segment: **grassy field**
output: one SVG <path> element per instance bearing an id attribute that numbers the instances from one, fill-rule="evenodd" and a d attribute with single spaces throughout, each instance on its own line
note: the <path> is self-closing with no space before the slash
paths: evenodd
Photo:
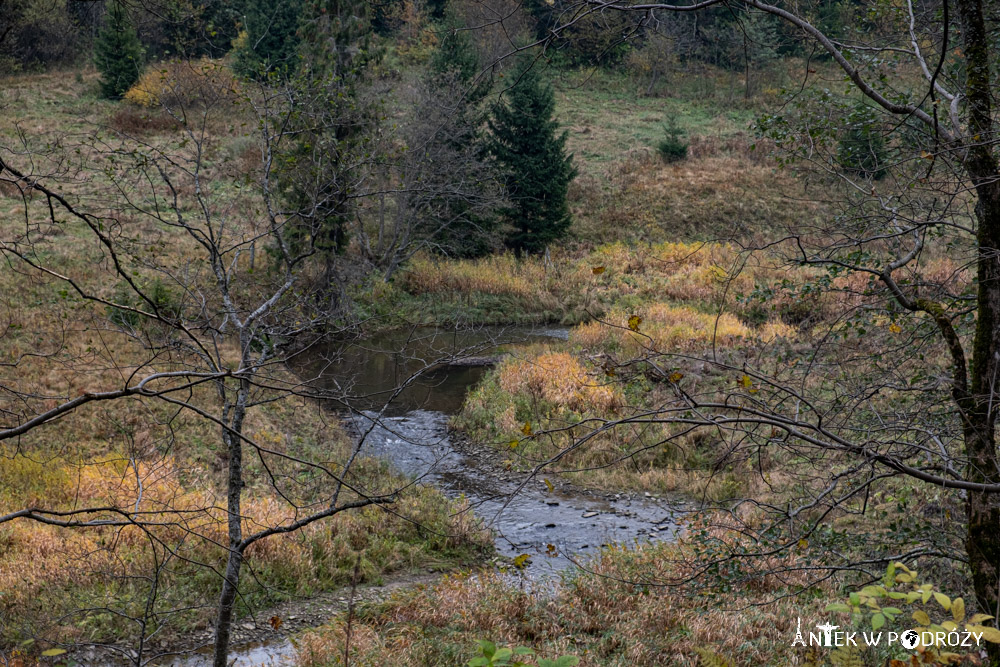
<path id="1" fill-rule="evenodd" d="M 104 406 L 85 407 L 23 437 L 0 444 L 0 514 L 38 505 L 57 511 L 89 506 L 133 507 L 149 512 L 190 509 L 189 517 L 160 532 L 152 549 L 144 532 L 133 528 L 69 530 L 19 520 L 0 526 L 0 645 L 46 649 L 41 637 L 64 643 L 128 640 L 137 628 L 127 617 L 148 613 L 149 571 L 158 571 L 156 610 L 164 627 L 155 634 L 162 647 L 210 623 L 220 584 L 218 572 L 225 562 L 225 450 L 218 425 L 155 400 L 137 398 Z M 491 540 L 460 507 L 429 488 L 409 488 L 390 512 L 375 507 L 341 515 L 296 533 L 259 542 L 251 548 L 238 615 L 286 599 L 337 589 L 352 580 L 356 557 L 361 554 L 360 580 L 377 582 L 394 573 L 446 569 L 475 562 L 492 550 Z M 16 367 L 4 367 L 5 380 L 28 392 L 31 409 L 44 409 L 76 395 L 118 387 L 125 376 L 151 368 L 148 351 L 102 305 L 80 300 L 61 282 L 11 262 L 0 271 L 4 330 L 0 359 L 18 362 Z M 4 82 L 0 105 L 19 112 L 1 114 L 0 131 L 7 145 L 22 148 L 4 157 L 23 165 L 30 150 L 35 175 L 64 190 L 83 205 L 115 214 L 116 201 L 86 151 L 90 136 L 113 143 L 115 128 L 138 134 L 145 141 L 179 144 L 183 139 L 173 122 L 159 114 L 97 99 L 95 73 L 83 71 L 17 77 Z M 103 297 L 113 298 L 116 288 L 101 250 L 78 220 L 44 224 L 46 202 L 8 187 L 0 191 L 0 227 L 8 239 L 26 230 L 34 242 L 34 256 Z M 346 462 L 354 448 L 342 427 L 320 408 L 299 398 L 265 403 L 249 415 L 247 435 L 282 454 L 336 465 Z M 124 220 L 126 232 L 142 239 L 139 261 L 147 250 L 166 266 L 187 267 L 194 283 L 205 268 L 190 239 L 143 221 Z M 244 520 L 247 530 L 294 519 L 295 512 L 268 482 L 261 456 L 248 461 Z M 210 176 L 220 192 L 231 186 L 244 144 L 236 115 L 228 120 L 210 118 Z M 371 492 L 404 486 L 405 480 L 378 462 L 364 460 L 355 469 L 355 484 Z M 212 411 L 219 399 L 209 386 L 196 387 L 190 400 Z M 172 369 L 170 357 L 158 354 L 152 362 L 159 369 Z"/>
<path id="2" fill-rule="evenodd" d="M 504 452 L 510 469 L 527 470 L 558 457 L 545 471 L 591 488 L 682 495 L 718 507 L 749 495 L 778 507 L 815 490 L 786 470 L 803 462 L 789 452 L 730 460 L 719 438 L 656 427 L 628 433 L 609 431 L 561 454 L 592 425 L 648 410 L 683 392 L 707 396 L 741 387 L 741 374 L 716 372 L 705 359 L 770 361 L 803 354 L 818 337 L 840 329 L 834 317 L 847 298 L 863 302 L 865 285 L 837 277 L 832 294 L 800 289 L 822 277 L 775 254 L 748 254 L 744 247 L 831 213 L 823 204 L 808 201 L 805 182 L 776 167 L 749 127 L 776 91 L 741 100 L 731 74 L 706 69 L 664 82 L 665 97 L 643 97 L 640 83 L 614 73 L 549 72 L 557 93 L 557 111 L 581 171 L 570 192 L 575 222 L 569 240 L 553 248 L 549 260 L 501 254 L 474 261 L 418 255 L 389 282 L 374 277 L 351 286 L 359 317 L 383 328 L 405 324 L 558 323 L 571 327 L 568 341 L 521 348 L 504 360 L 474 389 L 452 425 L 477 444 Z M 588 665 L 813 664 L 815 657 L 789 651 L 796 617 L 815 617 L 837 593 L 837 579 L 818 584 L 795 574 L 779 576 L 738 564 L 709 581 L 684 581 L 709 548 L 731 538 L 734 521 L 751 533 L 762 517 L 756 507 L 743 506 L 688 526 L 690 538 L 669 546 L 610 547 L 552 596 L 488 574 L 452 577 L 359 613 L 351 638 L 354 664 L 465 665 L 479 639 L 532 647 L 543 655 L 576 654 Z M 220 506 L 225 461 L 216 427 L 187 415 L 174 416 L 163 406 L 135 400 L 124 409 L 84 409 L 0 451 L 0 513 L 40 500 L 64 509 L 88 503 Z M 417 569 L 447 569 L 481 560 L 491 542 L 465 511 L 433 490 L 413 488 L 388 513 L 377 508 L 343 515 L 290 536 L 261 543 L 249 553 L 252 572 L 239 609 L 337 588 L 350 581 L 356 554 L 362 554 L 362 582 Z M 0 529 L 0 641 L 11 647 L 36 633 L 71 640 L 104 641 L 130 631 L 114 614 L 61 615 L 112 601 L 131 613 L 145 604 L 140 583 L 120 583 L 150 566 L 141 537 L 129 530 L 64 533 L 52 528 L 9 522 Z M 0 288 L 10 324 L 0 354 L 15 359 L 43 340 L 56 341 L 57 355 L 26 359 L 18 368 L 19 380 L 46 402 L 113 384 L 142 361 L 102 308 L 75 300 L 52 280 L 4 270 Z M 97 100 L 93 72 L 64 72 L 8 79 L 0 104 L 19 113 L 0 115 L 0 134 L 42 154 L 37 169 L 71 186 L 83 202 L 97 204 L 102 182 L 87 171 L 86 153 L 61 164 L 54 158 L 81 135 L 124 128 L 151 141 L 178 141 L 173 125 L 162 114 Z M 163 571 L 163 603 L 185 610 L 172 616 L 164 639 L 207 626 L 219 577 L 194 563 L 222 564 L 223 513 L 203 513 L 170 539 L 182 556 Z M 288 454 L 342 463 L 350 452 L 347 433 L 315 406 L 294 400 L 266 404 L 247 425 L 253 438 Z M 812 537 L 786 564 L 804 564 L 828 550 L 861 548 L 888 528 L 896 512 L 958 512 L 953 499 L 893 482 L 871 501 L 871 520 L 834 516 L 832 535 Z M 35 232 L 48 261 L 112 295 L 98 250 L 79 226 L 43 225 Z M 222 192 L 244 174 L 247 148 L 238 114 L 211 120 L 211 177 Z M 299 638 L 301 665 L 338 665 L 346 637 L 344 618 Z M 289 519 L 253 462 L 247 524 Z M 666 165 L 654 150 L 668 118 L 686 131 L 689 158 Z M 151 227 L 136 231 L 177 267 L 193 261 L 191 246 Z M 24 225 L 20 193 L 0 190 L 0 224 L 6 232 Z M 355 470 L 366 488 L 390 488 L 402 479 L 373 460 Z M 971 278 L 945 256 L 920 269 L 962 284 Z M 900 335 L 892 320 L 873 321 L 873 341 Z M 670 368 L 653 368 L 647 360 L 671 359 Z"/>
<path id="3" fill-rule="evenodd" d="M 709 398 L 761 390 L 738 372 L 721 372 L 705 360 L 768 365 L 807 356 L 817 340 L 853 334 L 838 317 L 848 308 L 864 309 L 870 292 L 864 278 L 826 275 L 790 263 L 780 248 L 750 254 L 745 247 L 773 239 L 782 229 L 811 228 L 814 221 L 836 213 L 808 193 L 805 180 L 778 168 L 748 126 L 772 99 L 766 95 L 719 110 L 725 74 L 705 71 L 702 82 L 678 80 L 665 99 L 637 95 L 637 83 L 614 74 L 569 72 L 553 76 L 558 108 L 581 172 L 570 190 L 574 221 L 571 241 L 552 249 L 550 260 L 504 256 L 458 261 L 419 256 L 390 284 L 371 285 L 359 294 L 364 308 L 409 322 L 555 322 L 570 326 L 569 340 L 525 347 L 511 354 L 472 391 L 453 425 L 474 442 L 502 452 L 508 468 L 562 476 L 589 488 L 697 498 L 712 507 L 731 508 L 739 497 L 755 500 L 702 518 L 677 545 L 611 547 L 567 580 L 554 596 L 493 577 L 452 578 L 364 612 L 354 622 L 351 646 L 356 664 L 466 665 L 481 638 L 507 646 L 528 645 L 545 657 L 574 654 L 586 665 L 693 665 L 884 664 L 891 656 L 884 652 L 826 655 L 790 648 L 797 618 L 821 617 L 847 578 L 816 579 L 801 573 L 831 554 L 868 554 L 898 540 L 927 540 L 928 534 L 898 533 L 899 514 L 959 513 L 956 497 L 894 479 L 870 499 L 863 516 L 834 511 L 826 530 L 804 540 L 786 562 L 733 561 L 721 570 L 685 582 L 695 564 L 719 555 L 712 548 L 762 527 L 768 507 L 784 507 L 821 492 L 824 477 L 807 471 L 846 470 L 847 461 L 835 456 L 811 463 L 781 448 L 742 457 L 727 456 L 733 443 L 708 432 L 683 433 L 670 425 L 591 432 L 602 424 L 668 404 L 679 394 Z M 311 667 L 336 664 L 344 651 L 345 625 L 343 619 L 301 637 L 298 662 Z M 669 117 L 688 132 L 689 159 L 664 165 L 654 148 Z M 957 291 L 972 278 L 954 259 L 939 253 L 920 266 L 922 277 L 951 283 Z M 866 322 L 869 349 L 892 348 L 906 332 L 881 314 Z M 933 527 L 935 548 L 952 549 L 961 542 L 944 518 Z M 930 572 L 950 590 L 968 590 L 962 573 L 945 567 Z M 839 389 L 817 387 L 829 397 Z"/>

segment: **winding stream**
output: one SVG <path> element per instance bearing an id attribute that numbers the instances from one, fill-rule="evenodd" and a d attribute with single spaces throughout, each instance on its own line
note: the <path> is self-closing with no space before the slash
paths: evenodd
<path id="1" fill-rule="evenodd" d="M 460 410 L 467 392 L 484 374 L 501 347 L 568 336 L 566 329 L 484 328 L 469 333 L 428 329 L 398 332 L 309 353 L 294 370 L 303 378 L 345 397 L 330 408 L 341 412 L 358 437 L 365 433 L 361 453 L 390 460 L 396 468 L 426 484 L 438 487 L 449 497 L 465 496 L 472 510 L 495 531 L 497 552 L 507 557 L 531 556 L 517 576 L 556 581 L 559 573 L 606 544 L 669 539 L 674 533 L 681 506 L 653 498 L 616 494 L 602 494 L 560 487 L 550 490 L 541 479 L 525 480 L 524 474 L 500 472 L 454 439 L 447 426 L 449 418 Z M 240 667 L 291 664 L 295 651 L 285 640 L 266 644 L 234 646 L 231 656 Z M 181 664 L 193 667 L 211 664 L 204 655 L 196 655 Z M 400 383 L 408 383 L 402 392 L 394 393 Z"/>

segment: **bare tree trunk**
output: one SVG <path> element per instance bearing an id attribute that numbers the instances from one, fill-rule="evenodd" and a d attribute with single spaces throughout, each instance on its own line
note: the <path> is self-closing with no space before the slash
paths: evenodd
<path id="1" fill-rule="evenodd" d="M 222 587 L 217 611 L 213 666 L 218 667 L 227 667 L 233 612 L 237 594 L 243 557 L 241 495 L 244 484 L 242 476 L 242 441 L 240 437 L 249 390 L 249 382 L 242 378 L 233 411 L 231 428 L 225 428 L 223 432 L 223 440 L 227 444 L 229 457 L 228 468 L 227 502 L 229 549 Z"/>
<path id="2" fill-rule="evenodd" d="M 213 667 L 227 667 L 229 646 L 231 631 L 233 609 L 238 589 L 238 585 L 243 556 L 240 551 L 231 549 L 228 560 L 217 612 L 216 629 L 216 636 L 214 650 Z"/>
<path id="3" fill-rule="evenodd" d="M 990 143 L 976 142 L 970 146 L 966 166 L 977 191 L 978 255 L 977 263 L 978 309 L 971 368 L 971 400 L 960 406 L 965 421 L 965 446 L 969 461 L 966 476 L 969 481 L 991 483 L 999 479 L 995 432 L 997 408 L 994 400 L 1000 375 L 1000 217 L 1000 171 Z M 967 526 L 966 549 L 977 599 L 982 611 L 1000 617 L 1000 575 L 1000 498 L 997 494 L 969 491 L 966 501 Z M 969 133 L 974 136 L 993 136 L 990 57 L 982 3 L 976 0 L 960 0 L 957 4 L 961 22 L 966 60 L 966 87 Z M 990 665 L 1000 666 L 1000 645 L 987 643 Z"/>

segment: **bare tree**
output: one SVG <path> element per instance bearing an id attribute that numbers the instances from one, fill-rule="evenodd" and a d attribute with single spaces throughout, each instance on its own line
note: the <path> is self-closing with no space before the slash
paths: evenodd
<path id="1" fill-rule="evenodd" d="M 674 399 L 601 424 L 575 442 L 578 448 L 602 431 L 633 432 L 643 425 L 675 425 L 673 439 L 691 428 L 711 428 L 726 445 L 727 459 L 761 463 L 770 452 L 791 451 L 802 464 L 795 473 L 810 477 L 807 496 L 799 507 L 763 507 L 773 514 L 768 526 L 792 526 L 796 529 L 782 542 L 748 550 L 767 557 L 791 552 L 802 535 L 818 534 L 825 521 L 845 511 L 864 512 L 873 490 L 894 477 L 951 491 L 964 505 L 964 554 L 980 610 L 1000 617 L 1000 470 L 996 434 L 1000 338 L 1000 176 L 996 151 L 994 22 L 985 4 L 974 0 L 906 6 L 863 31 L 825 34 L 793 6 L 752 0 L 734 3 L 711 0 L 686 4 L 606 0 L 584 0 L 564 5 L 554 37 L 594 13 L 637 12 L 645 23 L 672 12 L 687 13 L 723 6 L 777 17 L 799 32 L 838 67 L 853 89 L 844 108 L 863 100 L 877 117 L 867 121 L 886 146 L 885 175 L 865 169 L 847 170 L 837 160 L 836 140 L 844 133 L 836 124 L 846 117 L 830 94 L 807 97 L 813 66 L 804 65 L 802 93 L 780 116 L 769 118 L 762 128 L 801 159 L 826 171 L 824 196 L 836 201 L 841 213 L 826 224 L 799 227 L 747 247 L 756 262 L 763 244 L 812 284 L 794 299 L 815 291 L 838 294 L 832 302 L 841 309 L 826 332 L 815 338 L 816 351 L 775 350 L 733 359 L 713 350 L 705 362 L 711 373 L 733 378 L 736 389 L 695 390 L 673 373 L 695 361 L 649 343 L 645 354 L 624 364 L 644 364 L 673 388 Z M 925 548 L 911 553 L 883 553 L 876 561 L 935 552 Z M 989 645 L 991 664 L 1000 664 L 1000 646 Z M 839 564 L 864 569 L 864 562 Z M 951 260 L 954 270 L 941 270 Z"/>
<path id="2" fill-rule="evenodd" d="M 479 140 L 483 117 L 473 102 L 466 99 L 466 86 L 453 72 L 422 79 L 407 91 L 408 112 L 398 134 L 386 137 L 390 144 L 384 152 L 388 156 L 382 169 L 382 184 L 377 197 L 369 197 L 368 210 L 360 212 L 356 228 L 358 241 L 365 259 L 380 270 L 387 281 L 404 262 L 422 250 L 448 255 L 461 255 L 478 248 L 480 253 L 491 250 L 497 243 L 491 221 L 502 200 L 502 188 Z"/>
<path id="3" fill-rule="evenodd" d="M 21 147 L 6 146 L 0 158 L 0 184 L 23 200 L 21 224 L 5 225 L 0 250 L 8 267 L 28 280 L 48 281 L 88 316 L 104 345 L 80 353 L 71 331 L 36 343 L 2 367 L 0 440 L 27 454 L 68 415 L 104 403 L 116 420 L 137 403 L 163 441 L 143 445 L 127 435 L 124 455 L 135 478 L 119 501 L 85 506 L 35 501 L 0 516 L 0 522 L 31 521 L 77 531 L 140 531 L 148 545 L 149 561 L 124 578 L 147 582 L 146 603 L 132 620 L 138 632 L 130 650 L 118 649 L 138 666 L 158 656 L 146 645 L 171 615 L 191 609 L 190 600 L 174 600 L 174 611 L 162 609 L 161 572 L 180 561 L 216 572 L 222 581 L 215 612 L 214 665 L 226 666 L 234 611 L 246 573 L 248 550 L 264 540 L 299 530 L 341 512 L 394 502 L 398 488 L 369 488 L 353 474 L 362 440 L 343 460 L 259 441 L 247 426 L 254 412 L 294 397 L 311 402 L 349 395 L 349 383 L 326 390 L 292 375 L 288 359 L 336 335 L 337 304 L 326 297 L 325 264 L 317 259 L 319 228 L 301 224 L 302 198 L 291 209 L 274 181 L 277 165 L 300 137 L 289 119 L 302 123 L 297 97 L 286 89 L 261 86 L 242 96 L 230 93 L 164 104 L 180 133 L 156 140 L 102 131 L 44 156 L 25 134 Z M 195 501 L 154 494 L 154 485 L 176 472 L 169 469 L 170 449 L 185 438 L 185 418 L 205 423 L 220 443 L 221 488 L 207 488 Z M 33 362 L 68 369 L 70 389 L 47 390 L 38 383 Z M 241 122 L 253 130 L 238 140 L 239 159 L 219 163 L 220 141 Z M 222 550 L 225 557 L 221 571 L 209 560 L 199 561 L 191 542 Z M 248 486 L 268 498 L 267 507 L 248 505 Z M 89 248 L 86 263 L 73 259 L 82 244 Z M 339 186 L 318 184 L 313 192 L 326 193 Z M 87 155 L 83 163 L 67 156 Z"/>

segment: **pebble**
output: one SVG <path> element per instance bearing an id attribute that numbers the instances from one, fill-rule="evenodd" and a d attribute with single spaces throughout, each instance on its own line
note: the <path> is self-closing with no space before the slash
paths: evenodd
<path id="1" fill-rule="evenodd" d="M 589 518 L 594 517 L 599 515 L 599 512 L 593 511 L 589 511 L 591 512 L 585 512 L 582 516 L 582 518 Z"/>

